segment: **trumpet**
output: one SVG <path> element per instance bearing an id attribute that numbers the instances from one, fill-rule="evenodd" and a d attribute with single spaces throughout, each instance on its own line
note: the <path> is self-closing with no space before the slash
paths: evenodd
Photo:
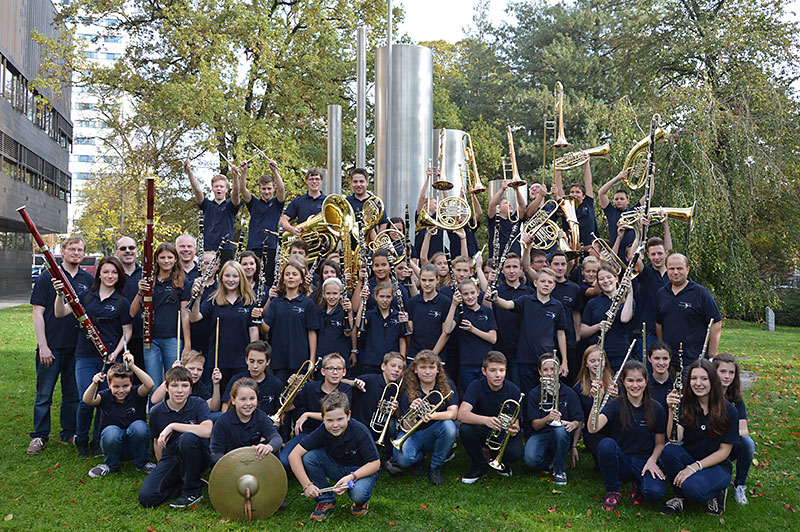
<path id="1" fill-rule="evenodd" d="M 432 390 L 423 398 L 419 407 L 415 408 L 411 408 L 399 419 L 399 426 L 402 431 L 408 426 L 407 432 L 401 437 L 391 441 L 392 445 L 400 452 L 405 442 L 423 423 L 426 416 L 434 413 L 444 404 L 446 400 L 452 396 L 454 392 L 451 390 L 446 396 L 437 390 Z M 433 398 L 438 396 L 439 400 L 433 405 L 428 398 Z"/>
<path id="2" fill-rule="evenodd" d="M 522 392 L 518 400 L 508 399 L 503 402 L 498 416 L 501 426 L 500 430 L 493 429 L 489 434 L 484 445 L 491 451 L 499 451 L 494 459 L 487 464 L 497 471 L 505 471 L 506 467 L 502 462 L 503 455 L 511 435 L 510 429 L 515 424 L 519 417 L 521 409 L 521 405 L 525 394 Z"/>
<path id="3" fill-rule="evenodd" d="M 545 361 L 543 364 L 552 361 L 554 365 L 554 373 L 553 377 L 546 377 L 542 376 L 540 380 L 541 382 L 539 408 L 544 411 L 549 412 L 558 411 L 558 400 L 560 389 L 560 378 L 559 380 L 560 365 L 556 356 L 556 352 L 554 350 L 552 360 Z M 548 409 L 546 408 L 548 396 L 552 396 L 552 406 Z M 552 421 L 548 423 L 551 426 L 561 426 L 561 421 Z"/>
<path id="4" fill-rule="evenodd" d="M 310 360 L 305 360 L 279 397 L 279 402 L 280 406 L 277 412 L 271 416 L 269 416 L 273 423 L 279 423 L 281 418 L 286 411 L 293 403 L 297 395 L 300 391 L 310 379 L 320 362 L 322 357 L 316 359 L 316 364 L 312 364 Z"/>
<path id="5" fill-rule="evenodd" d="M 380 435 L 376 443 L 379 446 L 383 445 L 384 440 L 389 424 L 390 419 L 395 409 L 393 405 L 398 399 L 402 382 L 402 378 L 399 383 L 392 382 L 387 383 L 370 422 L 370 428 Z M 392 388 L 395 389 L 392 395 Z"/>

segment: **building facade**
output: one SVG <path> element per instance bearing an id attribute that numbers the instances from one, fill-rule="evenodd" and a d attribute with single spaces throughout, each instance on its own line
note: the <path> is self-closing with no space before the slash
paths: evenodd
<path id="1" fill-rule="evenodd" d="M 34 90 L 30 83 L 38 74 L 41 50 L 31 37 L 33 29 L 50 36 L 55 36 L 59 30 L 51 25 L 56 11 L 51 0 L 2 0 L 0 4 L 0 107 L 0 248 L 0 296 L 24 293 L 29 290 L 32 259 L 32 239 L 16 210 L 24 205 L 42 234 L 66 232 L 68 207 L 71 197 L 71 178 L 68 165 L 73 138 L 70 110 L 71 92 L 66 86 L 57 99 L 52 92 Z"/>

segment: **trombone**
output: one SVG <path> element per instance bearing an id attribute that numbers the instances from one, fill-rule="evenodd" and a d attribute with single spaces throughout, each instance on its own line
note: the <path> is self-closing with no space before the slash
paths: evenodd
<path id="1" fill-rule="evenodd" d="M 571 145 L 566 139 L 564 131 L 563 108 L 563 86 L 560 81 L 556 81 L 554 88 L 554 92 L 555 104 L 554 108 L 553 119 L 549 121 L 547 113 L 544 114 L 543 143 L 542 184 L 547 184 L 546 174 L 547 162 L 547 135 L 548 131 L 553 131 L 552 158 L 553 163 L 552 166 L 554 173 L 556 168 L 556 148 L 560 148 L 567 147 Z"/>
<path id="2" fill-rule="evenodd" d="M 507 177 L 509 173 L 511 178 L 507 186 L 515 190 L 520 187 L 526 185 L 526 181 L 521 178 L 519 174 L 516 160 L 513 137 L 512 131 L 510 125 L 507 125 L 507 137 L 509 152 L 509 160 L 503 159 L 503 170 L 504 180 L 508 180 Z M 507 198 L 509 205 L 509 209 L 508 220 L 514 223 L 519 222 L 519 210 L 524 207 L 518 204 L 512 214 L 511 208 L 511 198 Z M 516 202 L 516 193 L 514 198 Z"/>
<path id="3" fill-rule="evenodd" d="M 410 408 L 400 419 L 398 425 L 400 430 L 404 430 L 405 427 L 409 427 L 406 433 L 401 437 L 391 441 L 392 445 L 400 452 L 406 440 L 423 424 L 425 417 L 436 412 L 454 393 L 452 389 L 446 396 L 437 390 L 432 390 L 423 398 L 419 407 L 415 408 Z M 437 397 L 440 399 L 433 405 L 428 399 Z"/>
<path id="4" fill-rule="evenodd" d="M 370 422 L 370 428 L 379 434 L 379 438 L 376 442 L 377 446 L 382 446 L 389 424 L 390 419 L 395 409 L 393 405 L 398 399 L 402 382 L 402 378 L 399 383 L 391 382 L 386 385 Z M 388 395 L 392 393 L 392 387 L 394 387 L 393 395 Z"/>
<path id="5" fill-rule="evenodd" d="M 494 459 L 487 464 L 499 472 L 505 471 L 506 467 L 502 462 L 503 455 L 511 435 L 510 430 L 518 419 L 520 414 L 522 401 L 525 395 L 522 392 L 518 400 L 508 399 L 503 402 L 498 416 L 501 426 L 500 430 L 493 429 L 489 434 L 484 445 L 491 451 L 499 451 Z"/>

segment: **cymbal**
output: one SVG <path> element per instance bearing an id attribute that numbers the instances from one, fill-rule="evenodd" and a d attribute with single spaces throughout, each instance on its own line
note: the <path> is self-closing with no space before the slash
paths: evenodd
<path id="1" fill-rule="evenodd" d="M 212 504 L 219 513 L 228 518 L 238 520 L 263 519 L 272 515 L 279 507 L 284 500 L 287 492 L 287 477 L 284 468 L 275 455 L 271 453 L 261 461 L 255 457 L 254 447 L 243 447 L 232 451 L 223 456 L 213 469 L 209 478 L 209 493 Z M 249 488 L 250 512 L 247 511 L 247 492 Z"/>

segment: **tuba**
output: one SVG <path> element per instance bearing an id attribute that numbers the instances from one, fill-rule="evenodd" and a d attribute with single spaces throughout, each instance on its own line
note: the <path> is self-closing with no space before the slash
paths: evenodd
<path id="1" fill-rule="evenodd" d="M 623 183 L 632 190 L 637 190 L 642 188 L 645 184 L 647 178 L 648 168 L 648 155 L 650 140 L 650 134 L 637 143 L 629 152 L 624 162 L 623 169 L 628 175 L 623 179 Z M 662 128 L 658 127 L 655 132 L 655 139 L 656 141 L 664 137 L 667 133 Z"/>
<path id="2" fill-rule="evenodd" d="M 349 234 L 353 234 L 355 230 L 355 217 L 351 206 L 344 196 L 334 194 L 326 197 L 323 203 L 321 212 L 309 218 L 297 226 L 303 230 L 302 236 L 297 237 L 290 233 L 284 233 L 281 252 L 286 263 L 289 245 L 298 238 L 306 242 L 308 246 L 307 264 L 312 264 L 317 261 L 321 262 L 337 248 L 339 241 Z"/>
<path id="3" fill-rule="evenodd" d="M 392 445 L 400 452 L 405 442 L 422 424 L 426 415 L 436 412 L 454 392 L 451 390 L 446 396 L 437 390 L 431 390 L 422 400 L 421 405 L 417 408 L 412 408 L 401 417 L 398 423 L 399 430 L 407 430 L 407 432 L 401 437 L 391 441 Z M 438 397 L 436 404 L 430 403 L 429 398 Z"/>
<path id="4" fill-rule="evenodd" d="M 576 212 L 577 208 L 577 199 L 567 196 L 562 198 L 559 203 L 562 211 L 564 214 L 570 230 L 570 235 L 569 248 L 574 251 L 577 251 L 581 249 L 580 235 L 580 225 L 578 221 Z"/>
<path id="5" fill-rule="evenodd" d="M 498 416 L 501 426 L 500 430 L 492 430 L 486 439 L 485 446 L 491 451 L 499 451 L 494 459 L 488 463 L 489 466 L 498 471 L 502 472 L 506 470 L 506 466 L 502 462 L 503 455 L 508 442 L 511 436 L 510 430 L 519 417 L 521 409 L 521 405 L 525 394 L 522 392 L 518 400 L 508 399 L 503 402 Z"/>
<path id="6" fill-rule="evenodd" d="M 610 152 L 610 146 L 607 142 L 606 144 L 585 150 L 581 150 L 567 153 L 555 160 L 554 169 L 564 171 L 579 167 L 586 163 L 590 158 L 599 157 L 606 157 Z"/>

